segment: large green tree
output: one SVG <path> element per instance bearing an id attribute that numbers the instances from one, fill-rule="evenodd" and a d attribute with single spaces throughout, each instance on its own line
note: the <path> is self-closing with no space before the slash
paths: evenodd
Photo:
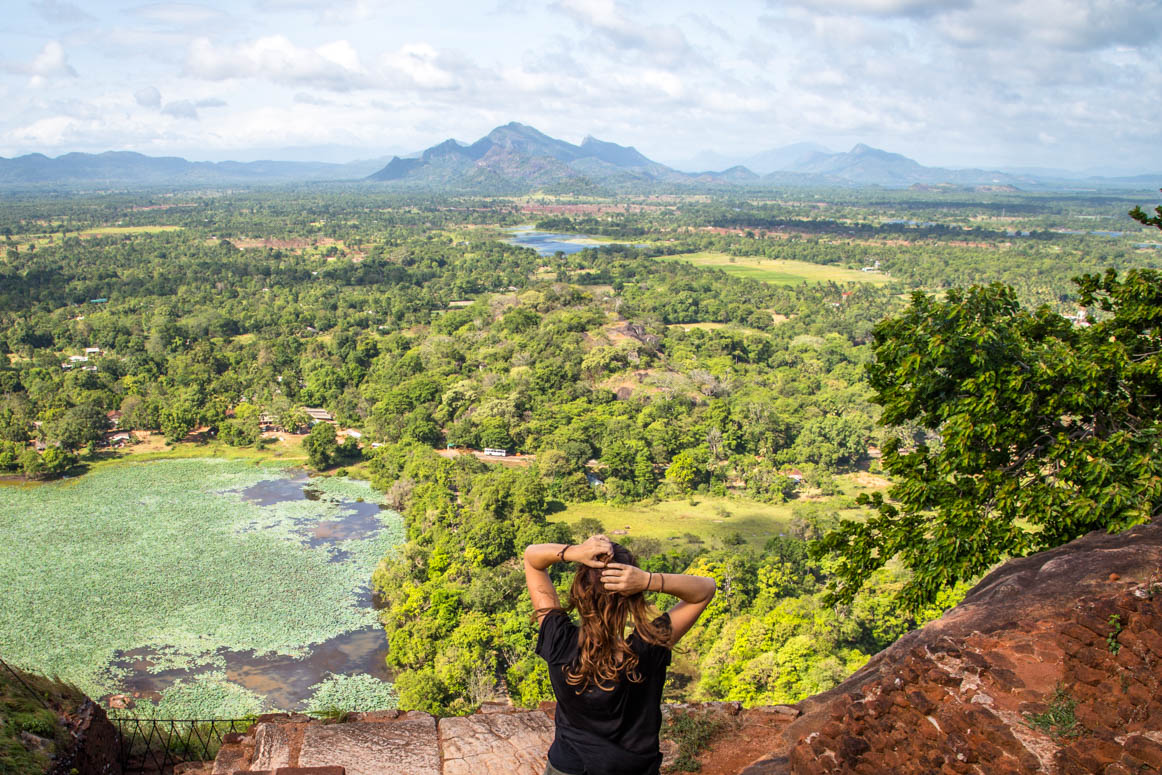
<path id="1" fill-rule="evenodd" d="M 339 453 L 339 445 L 336 439 L 335 427 L 329 423 L 323 422 L 317 422 L 303 440 L 303 448 L 307 451 L 309 463 L 317 469 L 326 469 L 334 463 Z"/>
<path id="2" fill-rule="evenodd" d="M 1078 277 L 1082 304 L 1094 312 L 1091 324 L 1062 317 L 1046 308 L 1024 310 L 1011 287 L 999 285 L 951 291 L 943 301 L 918 292 L 903 315 L 880 322 L 874 333 L 875 360 L 867 371 L 886 425 L 901 427 L 917 425 L 928 433 L 928 443 L 904 445 L 898 438 L 884 446 L 883 466 L 896 483 L 884 496 L 864 497 L 876 510 L 866 522 L 844 522 L 815 545 L 816 556 L 832 553 L 837 557 L 835 598 L 849 602 L 868 576 L 896 555 L 913 573 L 900 595 L 912 607 L 932 601 L 942 588 L 978 575 L 1000 560 L 1055 547 L 1095 529 L 1120 530 L 1155 518 L 1162 509 L 1162 272 L 1133 269 L 1120 280 L 1112 269 L 1104 276 Z"/>

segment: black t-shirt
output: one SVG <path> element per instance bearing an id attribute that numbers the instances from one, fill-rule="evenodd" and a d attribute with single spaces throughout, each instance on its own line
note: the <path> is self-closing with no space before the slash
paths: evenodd
<path id="1" fill-rule="evenodd" d="M 671 660 L 671 650 L 664 646 L 649 644 L 632 632 L 626 641 L 639 657 L 637 669 L 642 681 L 636 684 L 623 676 L 612 690 L 604 691 L 591 684 L 579 695 L 576 687 L 567 683 L 564 669 L 575 663 L 578 655 L 578 628 L 564 611 L 554 610 L 542 619 L 536 651 L 547 662 L 552 685 L 557 701 L 555 738 L 547 756 L 555 768 L 571 775 L 658 775 L 661 759 L 658 736 L 661 724 L 660 702 L 667 669 Z M 668 614 L 663 614 L 664 624 L 668 624 Z"/>

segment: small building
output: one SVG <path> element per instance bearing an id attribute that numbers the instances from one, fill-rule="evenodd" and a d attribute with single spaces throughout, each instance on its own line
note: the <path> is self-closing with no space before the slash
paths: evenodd
<path id="1" fill-rule="evenodd" d="M 797 469 L 792 469 L 784 473 L 784 475 L 798 483 L 802 481 L 803 477 L 803 473 Z"/>
<path id="2" fill-rule="evenodd" d="M 95 347 L 88 347 L 83 349 L 86 356 L 92 355 L 96 355 L 98 356 L 102 354 L 101 348 Z"/>
<path id="3" fill-rule="evenodd" d="M 490 448 L 485 448 L 483 451 L 485 455 L 491 456 L 506 457 L 508 453 L 506 449 Z"/>
<path id="4" fill-rule="evenodd" d="M 106 416 L 113 428 L 119 428 L 123 416 L 122 412 L 118 410 L 111 410 L 106 412 Z"/>
<path id="5" fill-rule="evenodd" d="M 329 422 L 334 423 L 334 419 L 331 414 L 324 409 L 320 408 L 304 407 L 304 411 L 311 420 L 312 424 L 319 422 Z"/>
<path id="6" fill-rule="evenodd" d="M 347 429 L 342 432 L 348 437 L 353 438 L 357 440 L 362 438 L 363 434 L 359 431 L 354 429 Z"/>
<path id="7" fill-rule="evenodd" d="M 116 448 L 125 446 L 131 443 L 133 439 L 131 433 L 122 431 L 111 435 L 108 438 L 108 442 L 111 446 Z"/>

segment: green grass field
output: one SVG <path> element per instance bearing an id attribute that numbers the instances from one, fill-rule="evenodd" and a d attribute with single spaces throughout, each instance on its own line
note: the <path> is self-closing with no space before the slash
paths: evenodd
<path id="1" fill-rule="evenodd" d="M 860 472 L 835 477 L 843 494 L 831 497 L 814 496 L 808 491 L 801 497 L 782 504 L 765 504 L 741 497 L 720 497 L 696 495 L 692 499 L 668 500 L 650 504 L 617 505 L 602 503 L 576 503 L 549 517 L 550 521 L 574 524 L 586 517 L 599 519 L 607 534 L 616 539 L 612 531 L 625 530 L 625 535 L 681 543 L 689 533 L 703 540 L 720 540 L 737 532 L 752 546 L 761 547 L 770 538 L 787 532 L 795 517 L 807 509 L 834 509 L 844 518 L 855 518 L 866 512 L 852 502 L 858 493 L 882 490 L 890 484 L 885 478 Z"/>
<path id="2" fill-rule="evenodd" d="M 855 282 L 882 285 L 889 283 L 891 279 L 882 273 L 864 272 L 844 267 L 816 264 L 795 260 L 769 259 L 758 257 L 738 257 L 716 252 L 701 252 L 658 257 L 660 260 L 683 261 L 697 266 L 719 268 L 732 275 L 754 279 L 773 284 L 787 285 L 833 281 L 838 283 Z"/>

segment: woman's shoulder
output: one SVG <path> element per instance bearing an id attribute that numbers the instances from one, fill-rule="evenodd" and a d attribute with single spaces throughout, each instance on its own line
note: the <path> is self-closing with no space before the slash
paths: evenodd
<path id="1" fill-rule="evenodd" d="M 648 640 L 646 636 L 636 628 L 629 637 L 633 646 L 640 654 L 650 651 L 670 653 L 671 649 L 668 643 L 659 643 Z M 651 621 L 651 628 L 658 634 L 668 636 L 671 630 L 669 614 L 665 612 Z"/>
<path id="2" fill-rule="evenodd" d="M 577 640 L 577 628 L 568 614 L 562 609 L 552 609 L 542 618 L 535 652 L 551 663 L 570 661 L 570 649 L 575 649 Z"/>

